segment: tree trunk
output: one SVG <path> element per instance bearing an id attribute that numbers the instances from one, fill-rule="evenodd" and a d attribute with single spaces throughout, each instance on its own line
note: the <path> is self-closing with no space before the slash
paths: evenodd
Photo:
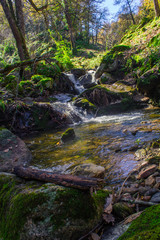
<path id="1" fill-rule="evenodd" d="M 64 5 L 65 5 L 64 9 L 65 15 L 67 22 L 69 30 L 71 45 L 73 54 L 76 50 L 76 47 L 74 35 L 73 31 L 73 27 L 72 20 L 71 18 L 69 9 L 68 2 L 67 0 L 64 0 Z"/>
<path id="2" fill-rule="evenodd" d="M 136 24 L 132 11 L 131 6 L 129 0 L 127 0 L 127 4 L 128 4 L 131 17 L 131 18 L 133 22 L 133 24 Z"/>
<path id="3" fill-rule="evenodd" d="M 14 37 L 15 38 L 18 51 L 19 56 L 21 61 L 23 61 L 30 58 L 29 57 L 29 56 L 25 41 L 23 34 L 24 29 L 23 28 L 24 22 L 20 23 L 19 26 L 19 28 L 14 18 L 6 1 L 7 0 L 0 0 L 1 4 L 5 14 L 8 21 Z M 20 20 L 23 15 L 22 13 L 18 13 L 17 20 L 20 21 L 22 20 Z M 19 9 L 21 9 L 20 5 L 22 4 L 18 3 Z M 18 1 L 21 2 L 21 0 Z M 19 0 L 15 0 L 17 1 Z M 22 27 L 22 29 L 20 28 Z M 22 30 L 22 32 L 21 31 Z"/>
<path id="4" fill-rule="evenodd" d="M 158 0 L 153 0 L 154 4 L 155 12 L 156 17 L 160 17 L 160 9 L 159 5 Z"/>
<path id="5" fill-rule="evenodd" d="M 17 176 L 30 180 L 38 180 L 40 181 L 53 183 L 64 186 L 84 190 L 89 190 L 92 188 L 97 189 L 102 188 L 102 186 L 104 182 L 105 181 L 101 179 L 91 178 L 79 177 L 70 175 L 60 174 L 55 173 L 46 171 L 29 168 L 30 167 L 26 168 L 19 166 L 18 166 L 14 168 L 14 172 Z"/>

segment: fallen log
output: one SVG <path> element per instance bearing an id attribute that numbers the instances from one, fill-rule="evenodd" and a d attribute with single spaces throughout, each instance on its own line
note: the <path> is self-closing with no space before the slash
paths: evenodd
<path id="1" fill-rule="evenodd" d="M 19 177 L 30 180 L 38 180 L 43 182 L 47 182 L 54 183 L 58 185 L 61 185 L 66 187 L 70 187 L 83 190 L 97 189 L 101 189 L 103 187 L 104 181 L 104 180 L 96 178 L 94 178 L 80 177 L 67 174 L 60 174 L 42 170 L 31 168 L 29 167 L 25 168 L 21 166 L 18 166 L 14 168 L 14 173 Z"/>
<path id="2" fill-rule="evenodd" d="M 49 61 L 45 58 L 49 58 L 49 56 L 45 55 L 32 59 L 26 60 L 21 62 L 13 63 L 15 64 L 7 65 L 5 68 L 1 69 L 0 70 L 0 74 L 5 75 L 9 74 L 13 69 L 20 67 L 22 67 L 34 64 L 37 62 L 41 61 L 42 60 Z M 56 63 L 56 60 L 55 61 Z"/>

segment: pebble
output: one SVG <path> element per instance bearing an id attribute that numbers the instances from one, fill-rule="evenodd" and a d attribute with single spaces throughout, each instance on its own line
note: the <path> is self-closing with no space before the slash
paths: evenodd
<path id="1" fill-rule="evenodd" d="M 141 179 L 146 178 L 152 174 L 154 173 L 157 168 L 157 165 L 153 164 L 149 166 L 148 167 L 141 170 L 137 177 L 137 179 Z"/>
<path id="2" fill-rule="evenodd" d="M 160 203 L 160 192 L 158 192 L 154 194 L 151 199 L 151 202 L 156 203 Z"/>

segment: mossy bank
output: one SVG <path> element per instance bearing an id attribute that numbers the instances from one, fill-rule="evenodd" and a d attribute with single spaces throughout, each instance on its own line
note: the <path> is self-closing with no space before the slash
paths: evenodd
<path id="1" fill-rule="evenodd" d="M 46 239 L 50 240 L 59 239 L 77 239 L 90 230 L 100 219 L 107 194 L 105 191 L 99 191 L 91 196 L 89 192 L 85 192 L 74 189 L 66 188 L 54 185 L 55 184 L 44 184 L 33 181 L 25 181 L 18 178 L 14 174 L 1 173 L 0 176 L 0 238 L 4 240 L 11 240 Z"/>

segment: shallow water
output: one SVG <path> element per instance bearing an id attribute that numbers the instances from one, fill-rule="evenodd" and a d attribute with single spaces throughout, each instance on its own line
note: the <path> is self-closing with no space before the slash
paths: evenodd
<path id="1" fill-rule="evenodd" d="M 65 173 L 70 173 L 73 167 L 79 164 L 92 162 L 98 165 L 104 166 L 106 170 L 106 174 L 105 178 L 107 183 L 110 184 L 121 182 L 128 174 L 132 169 L 136 167 L 138 163 L 135 157 L 135 148 L 141 148 L 146 147 L 149 141 L 160 138 L 159 128 L 160 129 L 160 110 L 151 111 L 142 111 L 111 116 L 106 116 L 95 118 L 86 118 L 83 123 L 71 126 L 75 129 L 76 139 L 64 144 L 61 141 L 61 136 L 65 129 L 58 131 L 51 131 L 39 134 L 35 136 L 29 137 L 25 140 L 33 155 L 33 159 L 30 165 L 42 169 Z"/>

